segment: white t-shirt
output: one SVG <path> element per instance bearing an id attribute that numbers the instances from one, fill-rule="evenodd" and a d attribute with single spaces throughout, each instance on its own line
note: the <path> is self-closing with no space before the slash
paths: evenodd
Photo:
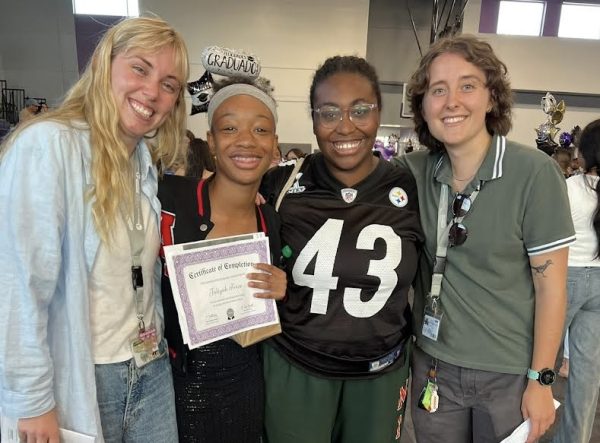
<path id="1" fill-rule="evenodd" d="M 138 335 L 138 321 L 136 315 L 135 295 L 132 285 L 131 268 L 132 264 L 131 251 L 126 223 L 121 216 L 115 226 L 110 248 L 103 243 L 100 244 L 89 281 L 90 303 L 90 315 L 94 364 L 116 363 L 128 360 L 133 357 L 130 347 L 130 341 Z M 154 272 L 160 245 L 160 240 L 155 216 L 147 198 L 142 195 L 142 210 L 145 233 L 145 246 L 141 255 L 144 301 L 144 321 L 147 327 L 154 323 L 159 334 L 162 329 L 159 318 L 155 313 L 155 291 Z"/>
<path id="2" fill-rule="evenodd" d="M 576 242 L 570 246 L 569 255 L 568 266 L 575 267 L 596 267 L 600 266 L 600 260 L 594 258 L 598 249 L 598 241 L 592 223 L 594 213 L 598 204 L 598 199 L 594 188 L 596 187 L 599 177 L 581 174 L 569 178 L 566 180 L 572 216 L 576 234 Z"/>

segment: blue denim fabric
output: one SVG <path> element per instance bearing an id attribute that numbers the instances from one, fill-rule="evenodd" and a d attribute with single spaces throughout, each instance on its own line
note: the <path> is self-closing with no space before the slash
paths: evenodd
<path id="1" fill-rule="evenodd" d="M 597 406 L 600 383 L 600 347 L 597 340 L 600 335 L 600 267 L 568 267 L 568 307 L 565 328 L 569 328 L 569 344 L 570 364 L 566 395 L 559 426 L 554 438 L 553 443 L 588 443 L 590 439 Z"/>
<path id="2" fill-rule="evenodd" d="M 147 364 L 141 368 L 137 368 L 133 360 L 112 364 L 95 365 L 96 376 L 97 397 L 105 443 L 174 443 L 178 442 L 173 384 L 170 363 L 166 353 L 166 344 L 164 340 L 160 347 L 164 354 L 157 360 Z"/>
<path id="3" fill-rule="evenodd" d="M 3 153 L 0 163 L 0 213 L 3 217 L 0 229 L 0 405 L 5 416 L 14 418 L 39 416 L 55 407 L 61 427 L 95 437 L 102 443 L 99 414 L 96 402 L 96 391 L 89 316 L 88 277 L 92 269 L 100 241 L 93 220 L 90 199 L 85 196 L 94 184 L 91 175 L 92 152 L 89 131 L 83 122 L 73 122 L 71 126 L 51 121 L 40 121 L 25 128 Z M 157 173 L 145 142 L 141 141 L 138 148 L 142 163 L 142 191 L 151 203 L 158 224 L 160 215 L 160 203 L 157 198 Z M 161 266 L 158 256 L 153 280 L 157 314 L 162 318 L 162 304 L 160 290 Z"/>

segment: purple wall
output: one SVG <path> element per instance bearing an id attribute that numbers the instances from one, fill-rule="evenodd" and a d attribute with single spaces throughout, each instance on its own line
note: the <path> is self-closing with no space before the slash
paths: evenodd
<path id="1" fill-rule="evenodd" d="M 480 33 L 496 33 L 498 18 L 500 0 L 481 0 L 481 8 L 479 30 Z"/>
<path id="2" fill-rule="evenodd" d="M 79 73 L 82 74 L 98 42 L 108 28 L 124 18 L 119 16 L 75 15 L 75 29 L 78 64 Z"/>
<path id="3" fill-rule="evenodd" d="M 496 33 L 500 0 L 481 0 L 481 8 L 479 30 L 480 33 Z M 546 0 L 546 8 L 542 34 L 543 36 L 556 37 L 558 33 L 562 3 L 566 0 Z M 569 3 L 600 4 L 600 0 L 568 0 Z"/>

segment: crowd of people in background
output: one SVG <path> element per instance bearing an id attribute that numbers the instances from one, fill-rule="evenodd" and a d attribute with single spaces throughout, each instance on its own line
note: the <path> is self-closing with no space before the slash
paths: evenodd
<path id="1" fill-rule="evenodd" d="M 45 99 L 36 99 L 27 97 L 24 101 L 23 108 L 20 110 L 19 115 L 18 123 L 23 123 L 38 115 L 48 112 L 49 108 Z M 8 120 L 0 117 L 0 142 L 15 128 Z"/>
<path id="2" fill-rule="evenodd" d="M 184 91 L 190 68 L 186 45 L 180 34 L 161 18 L 127 18 L 106 31 L 83 75 L 54 110 L 30 98 L 22 112 L 21 123 L 0 144 L 0 212 L 11 215 L 0 226 L 1 309 L 0 314 L 0 412 L 16 421 L 20 441 L 59 443 L 61 428 L 92 436 L 97 442 L 282 443 L 394 443 L 402 437 L 409 389 L 417 443 L 498 442 L 509 436 L 523 420 L 531 421 L 527 443 L 539 440 L 556 421 L 552 389 L 555 362 L 566 327 L 569 331 L 566 396 L 554 437 L 555 443 L 589 443 L 600 388 L 600 180 L 600 119 L 587 125 L 576 142 L 576 154 L 560 147 L 553 156 L 509 140 L 513 105 L 508 70 L 488 43 L 469 34 L 439 38 L 424 54 L 408 85 L 418 141 L 427 148 L 386 161 L 372 154 L 384 104 L 376 71 L 363 57 L 335 55 L 324 60 L 314 73 L 308 93 L 313 132 L 320 152 L 308 154 L 295 147 L 282 154 L 277 133 L 277 106 L 269 81 L 234 77 L 216 83 L 207 110 L 206 142 L 187 129 Z M 247 284 L 260 292 L 256 297 L 276 300 L 282 333 L 244 348 L 228 338 L 193 349 L 185 342 L 162 246 L 258 232 L 268 236 L 271 254 L 269 263 L 255 263 Z"/>
<path id="3" fill-rule="evenodd" d="M 553 440 L 554 443 L 583 442 L 590 442 L 598 401 L 598 392 L 600 368 L 600 354 L 597 344 L 598 327 L 600 319 L 600 186 L 598 182 L 598 169 L 600 165 L 600 120 L 595 120 L 587 125 L 575 141 L 575 151 L 558 149 L 554 156 L 566 179 L 571 214 L 577 239 L 570 249 L 568 261 L 568 303 L 565 324 L 565 332 L 563 360 L 558 374 L 568 379 L 566 395 L 559 424 Z"/>

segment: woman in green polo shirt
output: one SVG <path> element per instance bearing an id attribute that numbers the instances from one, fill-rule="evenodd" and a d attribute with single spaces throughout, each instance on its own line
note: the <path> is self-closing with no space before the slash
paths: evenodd
<path id="1" fill-rule="evenodd" d="M 471 36 L 462 35 L 438 40 L 423 58 L 409 85 L 416 129 L 421 143 L 430 149 L 404 156 L 399 162 L 411 170 L 417 181 L 421 218 L 426 240 L 415 291 L 414 319 L 417 342 L 413 365 L 412 412 L 418 442 L 497 442 L 505 438 L 525 419 L 530 418 L 532 426 L 527 443 L 540 437 L 553 423 L 555 415 L 551 387 L 554 363 L 560 341 L 565 312 L 568 245 L 574 240 L 564 179 L 554 162 L 542 152 L 510 142 L 505 137 L 511 126 L 511 95 L 506 66 L 496 57 L 490 45 Z"/>

